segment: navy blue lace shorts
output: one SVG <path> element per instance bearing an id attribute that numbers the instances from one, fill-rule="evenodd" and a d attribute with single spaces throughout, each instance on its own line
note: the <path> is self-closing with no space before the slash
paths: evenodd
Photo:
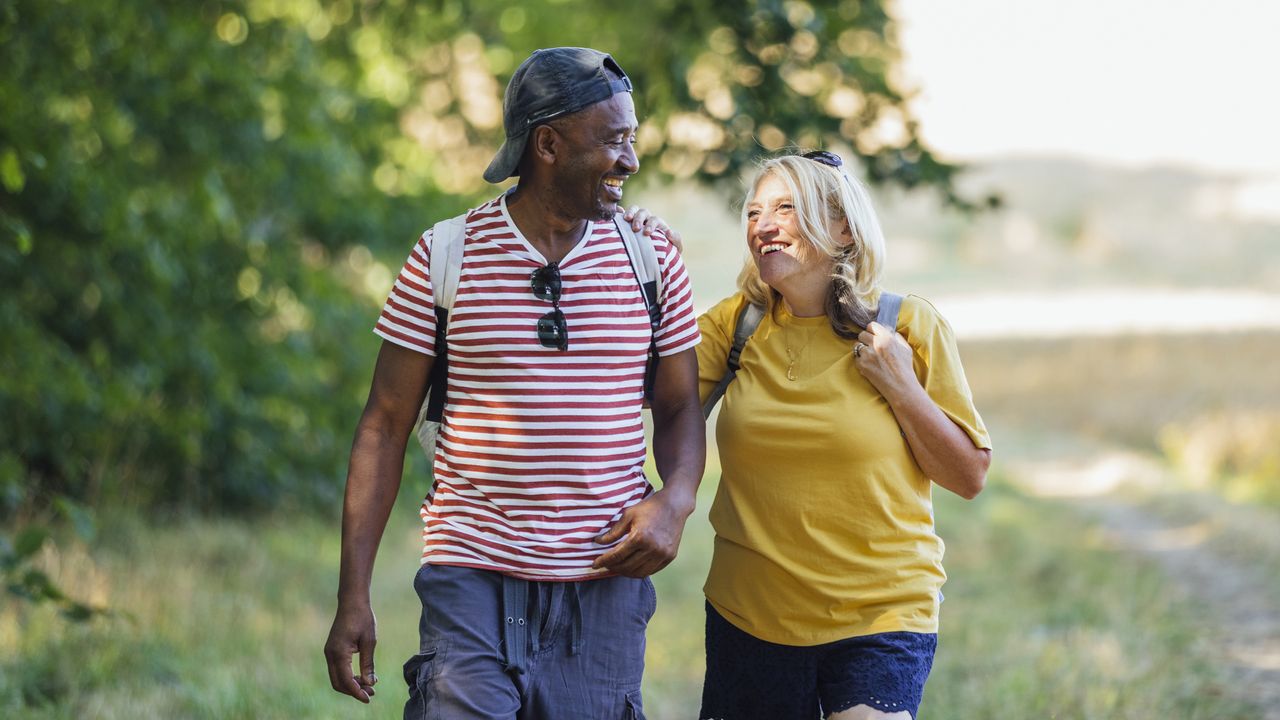
<path id="1" fill-rule="evenodd" d="M 705 720 L 813 720 L 863 704 L 888 714 L 907 711 L 915 718 L 936 649 L 937 634 L 893 632 L 850 638 L 816 646 L 797 647 L 762 641 L 732 625 L 707 604 L 706 639 L 707 666 L 700 717 Z"/>

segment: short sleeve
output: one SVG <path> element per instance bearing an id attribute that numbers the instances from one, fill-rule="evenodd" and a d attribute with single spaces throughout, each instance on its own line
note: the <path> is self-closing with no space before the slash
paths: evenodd
<path id="1" fill-rule="evenodd" d="M 698 325 L 693 309 L 692 287 L 678 250 L 670 242 L 663 233 L 655 233 L 653 237 L 662 279 L 659 303 L 661 310 L 661 323 L 654 336 L 655 345 L 659 356 L 670 356 L 694 347 L 699 343 Z"/>
<path id="2" fill-rule="evenodd" d="M 718 303 L 698 318 L 701 341 L 697 347 L 700 402 L 705 403 L 711 392 L 724 376 L 728 366 L 728 357 L 732 347 L 734 331 L 738 316 L 747 300 L 740 292 Z"/>
<path id="3" fill-rule="evenodd" d="M 375 333 L 384 339 L 406 348 L 434 357 L 436 325 L 435 308 L 430 272 L 430 251 L 432 232 L 429 228 L 418 240 L 398 275 L 374 328 Z"/>
<path id="4" fill-rule="evenodd" d="M 913 294 L 904 300 L 899 327 L 913 350 L 915 371 L 928 395 L 948 417 L 964 430 L 978 448 L 991 449 L 992 445 L 988 431 L 976 408 L 963 369 L 953 331 L 949 324 L 930 302 Z"/>

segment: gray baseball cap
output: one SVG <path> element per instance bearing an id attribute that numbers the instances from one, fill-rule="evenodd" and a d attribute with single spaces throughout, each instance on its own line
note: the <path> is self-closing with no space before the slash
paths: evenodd
<path id="1" fill-rule="evenodd" d="M 577 112 L 621 92 L 631 92 L 632 86 L 628 77 L 610 55 L 593 49 L 573 47 L 538 49 L 516 69 L 506 89 L 504 100 L 504 122 L 506 140 L 484 173 L 483 178 L 490 183 L 498 183 L 518 174 L 518 164 L 523 154 L 530 131 L 535 127 L 555 118 Z"/>

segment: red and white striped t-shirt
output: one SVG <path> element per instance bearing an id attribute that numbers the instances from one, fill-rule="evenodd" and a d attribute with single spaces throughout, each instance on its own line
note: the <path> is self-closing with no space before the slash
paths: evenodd
<path id="1" fill-rule="evenodd" d="M 470 212 L 466 221 L 463 264 L 448 327 L 448 395 L 434 462 L 436 487 L 421 508 L 425 525 L 423 562 L 483 568 L 533 580 L 574 580 L 600 575 L 590 564 L 609 549 L 592 541 L 652 490 L 642 470 L 646 455 L 641 416 L 644 371 L 651 337 L 664 357 L 694 347 L 699 340 L 690 284 L 680 256 L 664 236 L 654 237 L 661 274 L 662 322 L 655 335 L 651 330 L 645 303 L 622 241 L 612 221 L 590 222 L 586 235 L 559 263 L 563 289 L 559 304 L 568 326 L 568 350 L 542 347 L 535 326 L 553 304 L 532 294 L 529 276 L 547 261 L 527 242 L 508 215 L 504 195 Z M 429 268 L 432 234 L 429 229 L 418 241 L 396 281 L 374 331 L 384 339 L 434 357 L 435 317 Z"/>

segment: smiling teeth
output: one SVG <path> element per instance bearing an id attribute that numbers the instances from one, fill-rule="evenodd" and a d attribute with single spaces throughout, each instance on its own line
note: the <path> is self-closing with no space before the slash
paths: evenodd
<path id="1" fill-rule="evenodd" d="M 609 186 L 621 189 L 623 182 L 621 179 L 616 179 L 610 178 L 604 180 L 604 183 Z"/>
<path id="2" fill-rule="evenodd" d="M 759 255 L 765 255 L 776 251 L 783 250 L 786 246 L 785 244 L 777 243 L 763 245 L 759 251 Z"/>

